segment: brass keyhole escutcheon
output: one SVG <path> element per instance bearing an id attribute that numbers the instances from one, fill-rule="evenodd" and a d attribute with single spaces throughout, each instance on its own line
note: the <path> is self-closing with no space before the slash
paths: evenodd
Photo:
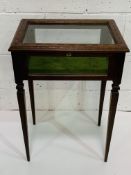
<path id="1" fill-rule="evenodd" d="M 69 53 L 65 53 L 67 54 L 65 55 L 69 57 L 72 56 L 71 52 L 67 52 Z"/>

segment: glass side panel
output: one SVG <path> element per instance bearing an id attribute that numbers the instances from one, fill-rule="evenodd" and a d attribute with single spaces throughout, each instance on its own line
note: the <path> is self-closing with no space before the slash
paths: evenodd
<path id="1" fill-rule="evenodd" d="M 28 68 L 29 73 L 33 74 L 34 73 L 53 74 L 88 74 L 103 75 L 107 75 L 108 73 L 108 58 L 106 57 L 69 57 L 65 56 L 61 57 L 43 56 L 30 56 L 28 59 Z"/>
<path id="2" fill-rule="evenodd" d="M 48 25 L 44 24 L 46 25 L 29 25 L 25 34 L 25 36 L 23 42 L 24 43 L 41 43 L 45 44 L 45 43 L 68 44 L 66 43 L 71 44 L 113 44 L 115 43 L 113 39 L 109 29 L 107 25 L 70 25 L 52 24 Z"/>

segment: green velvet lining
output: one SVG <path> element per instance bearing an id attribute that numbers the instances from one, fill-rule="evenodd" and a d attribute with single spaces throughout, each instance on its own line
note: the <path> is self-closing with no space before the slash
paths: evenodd
<path id="1" fill-rule="evenodd" d="M 80 73 L 87 74 L 107 74 L 108 66 L 108 58 L 106 57 L 69 57 L 65 56 L 61 57 L 60 56 L 56 57 L 46 56 L 30 56 L 28 62 L 29 73 L 35 73 L 54 74 L 82 74 Z"/>

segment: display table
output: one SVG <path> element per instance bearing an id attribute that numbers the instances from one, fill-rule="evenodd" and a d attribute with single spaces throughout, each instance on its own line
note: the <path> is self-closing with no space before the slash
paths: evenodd
<path id="1" fill-rule="evenodd" d="M 111 81 L 113 82 L 112 86 L 110 102 L 108 121 L 107 136 L 105 154 L 105 161 L 107 161 L 111 138 L 114 121 L 117 105 L 121 80 L 122 76 L 123 68 L 125 57 L 125 53 L 129 51 L 129 50 L 122 37 L 117 26 L 113 20 L 71 20 L 41 19 L 22 19 L 17 30 L 9 50 L 12 56 L 15 79 L 16 85 L 19 108 L 22 126 L 27 158 L 28 162 L 30 160 L 28 136 L 27 119 L 26 112 L 24 87 L 23 80 L 28 80 L 31 103 L 33 122 L 35 125 L 35 110 L 34 99 L 33 80 L 72 80 L 70 81 L 79 80 L 101 80 L 101 85 L 100 102 L 99 109 L 98 124 L 100 127 L 105 90 L 107 80 Z"/>

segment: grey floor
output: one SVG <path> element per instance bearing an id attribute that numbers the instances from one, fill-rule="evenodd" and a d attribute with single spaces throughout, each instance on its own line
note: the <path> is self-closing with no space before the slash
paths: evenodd
<path id="1" fill-rule="evenodd" d="M 29 111 L 28 114 L 29 131 L 30 147 L 31 161 L 30 163 L 26 161 L 25 152 L 21 127 L 18 111 L 1 111 L 0 114 L 0 175 L 13 175 L 17 174 L 22 175 L 34 175 L 38 174 L 53 175 L 98 175 L 130 175 L 131 173 L 131 112 L 117 112 L 113 134 L 110 151 L 108 162 L 105 164 L 103 160 L 104 156 L 104 151 L 106 135 L 107 121 L 107 112 L 103 113 L 102 123 L 101 127 L 97 127 L 97 112 L 93 111 L 45 111 L 37 112 L 37 125 L 33 126 L 31 122 L 31 114 Z"/>

